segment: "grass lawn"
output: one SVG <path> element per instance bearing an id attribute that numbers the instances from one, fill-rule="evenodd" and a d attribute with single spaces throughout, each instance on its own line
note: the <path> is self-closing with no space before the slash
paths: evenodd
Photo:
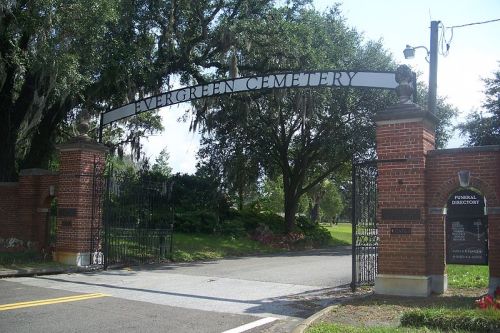
<path id="1" fill-rule="evenodd" d="M 483 327 L 492 327 L 500 329 L 500 311 L 487 311 L 476 309 L 474 301 L 486 293 L 488 284 L 488 266 L 458 265 L 447 265 L 449 289 L 444 295 L 433 295 L 427 298 L 417 297 L 404 297 L 373 295 L 367 297 L 351 299 L 327 314 L 306 332 L 311 333 L 327 333 L 343 332 L 354 333 L 377 332 L 381 333 L 408 332 L 488 332 Z M 402 327 L 402 322 L 409 327 Z"/>
<path id="2" fill-rule="evenodd" d="M 173 239 L 173 260 L 186 262 L 198 260 L 208 260 L 219 259 L 228 256 L 237 256 L 253 254 L 279 252 L 283 250 L 270 247 L 249 239 L 243 238 L 236 239 L 230 236 L 224 236 L 200 234 L 189 234 L 175 233 Z"/>
<path id="3" fill-rule="evenodd" d="M 349 223 L 339 223 L 339 224 L 331 226 L 325 226 L 326 228 L 330 233 L 333 239 L 333 240 L 330 245 L 332 246 L 347 245 L 351 245 L 352 243 L 352 225 Z"/>
<path id="4" fill-rule="evenodd" d="M 448 279 L 448 284 L 450 288 L 486 288 L 488 285 L 488 266 L 470 265 L 447 265 Z"/>

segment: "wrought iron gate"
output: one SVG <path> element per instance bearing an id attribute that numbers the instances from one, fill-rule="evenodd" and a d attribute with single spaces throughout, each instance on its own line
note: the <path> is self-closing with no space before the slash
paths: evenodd
<path id="1" fill-rule="evenodd" d="M 103 237 L 102 218 L 103 210 L 104 184 L 105 180 L 104 175 L 104 165 L 98 162 L 94 156 L 94 158 L 92 174 L 88 175 L 79 175 L 86 178 L 86 183 L 90 182 L 92 187 L 91 202 L 91 220 L 89 240 L 90 265 L 96 265 L 100 266 L 104 264 L 103 259 L 103 249 L 102 245 Z"/>
<path id="2" fill-rule="evenodd" d="M 173 210 L 170 199 L 172 183 L 166 182 L 158 182 L 142 179 L 140 175 L 131 175 L 115 174 L 110 170 L 106 180 L 106 196 L 104 204 L 104 266 L 105 270 L 110 265 L 119 265 L 158 262 L 170 258 L 172 251 L 173 217 Z"/>
<path id="3" fill-rule="evenodd" d="M 352 278 L 351 287 L 353 291 L 359 286 L 364 285 L 373 285 L 377 274 L 378 254 L 378 234 L 376 218 L 377 200 L 377 187 L 376 183 L 377 175 L 377 160 L 371 160 L 360 163 L 353 163 L 352 172 Z"/>

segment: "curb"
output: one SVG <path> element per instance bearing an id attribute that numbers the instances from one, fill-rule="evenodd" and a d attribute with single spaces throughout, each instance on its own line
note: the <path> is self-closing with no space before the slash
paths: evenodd
<path id="1" fill-rule="evenodd" d="M 0 279 L 4 278 L 21 277 L 30 277 L 40 275 L 49 275 L 64 274 L 75 273 L 88 272 L 97 270 L 96 268 L 90 267 L 79 267 L 75 268 L 41 268 L 10 270 L 0 270 Z"/>
<path id="2" fill-rule="evenodd" d="M 303 321 L 297 326 L 295 327 L 291 333 L 302 333 L 306 331 L 313 323 L 327 313 L 340 306 L 338 304 L 336 305 L 329 306 L 323 309 L 309 317 Z"/>

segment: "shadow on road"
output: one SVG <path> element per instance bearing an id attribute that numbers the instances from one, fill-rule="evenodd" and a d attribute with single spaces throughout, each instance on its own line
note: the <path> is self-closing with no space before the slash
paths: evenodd
<path id="1" fill-rule="evenodd" d="M 71 281 L 60 278 L 43 276 L 36 279 L 65 283 L 130 291 L 135 291 L 143 293 L 199 299 L 221 302 L 247 304 L 252 306 L 244 311 L 248 314 L 272 314 L 292 317 L 305 318 L 322 308 L 339 302 L 343 299 L 350 296 L 349 286 L 345 285 L 331 288 L 321 288 L 301 293 L 271 298 L 254 300 L 248 300 L 189 294 L 141 288 L 128 287 L 102 283 L 97 283 L 78 281 Z"/>

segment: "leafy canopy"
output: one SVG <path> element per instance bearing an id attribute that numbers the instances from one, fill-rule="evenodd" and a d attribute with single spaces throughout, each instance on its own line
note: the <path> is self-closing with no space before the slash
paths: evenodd
<path id="1" fill-rule="evenodd" d="M 482 106 L 483 106 L 484 111 L 478 111 L 471 113 L 466 121 L 458 126 L 462 134 L 467 134 L 468 138 L 466 143 L 471 146 L 494 145 L 500 145 L 500 69 L 493 73 L 493 77 L 484 79 L 485 89 L 485 100 Z"/>

